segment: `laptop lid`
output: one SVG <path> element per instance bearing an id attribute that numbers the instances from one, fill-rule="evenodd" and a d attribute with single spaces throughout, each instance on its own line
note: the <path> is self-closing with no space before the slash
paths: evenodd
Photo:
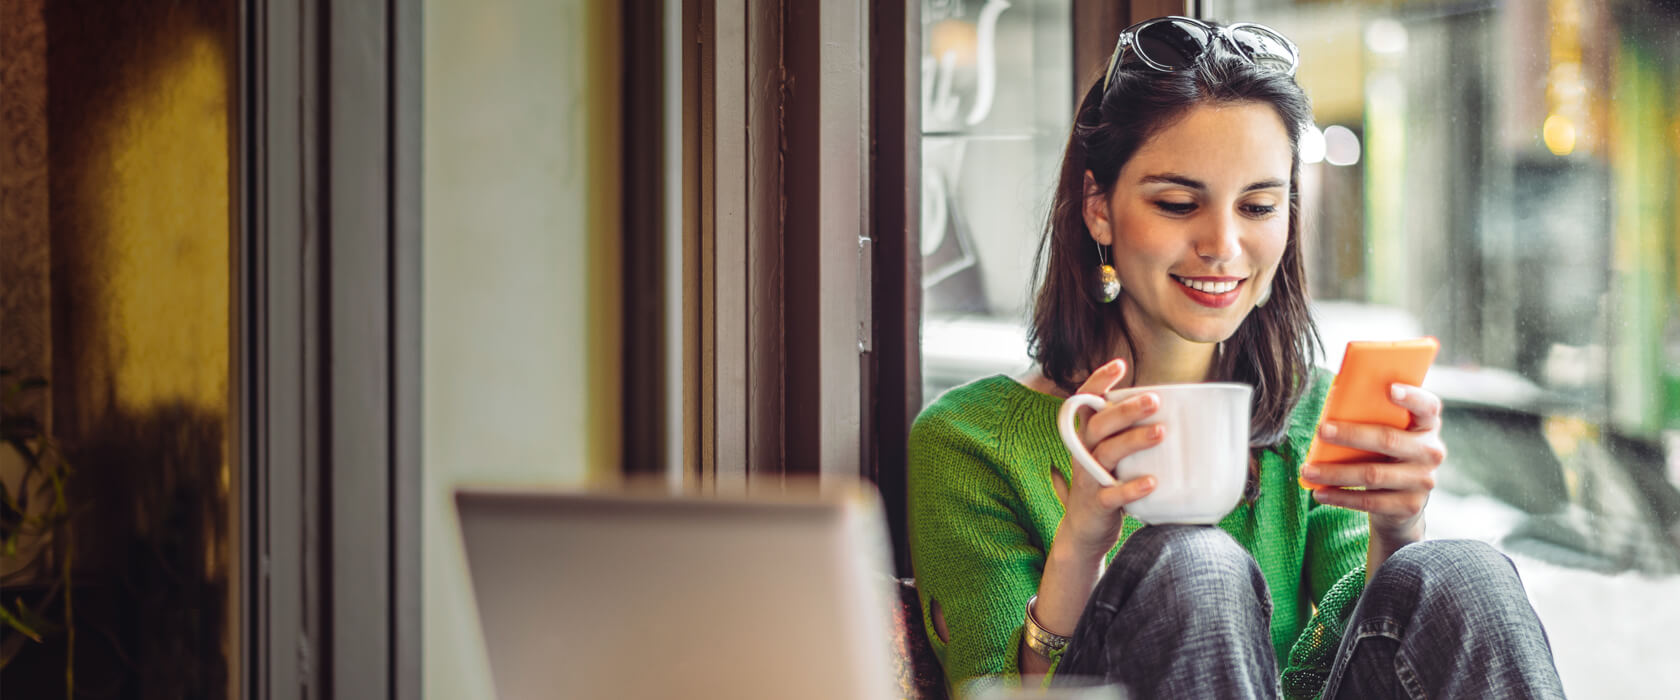
<path id="1" fill-rule="evenodd" d="M 892 693 L 886 543 L 878 502 L 870 496 L 778 497 L 771 499 L 706 499 L 660 495 L 467 489 L 455 493 L 462 535 L 495 687 L 501 700 L 537 698 L 877 698 Z"/>

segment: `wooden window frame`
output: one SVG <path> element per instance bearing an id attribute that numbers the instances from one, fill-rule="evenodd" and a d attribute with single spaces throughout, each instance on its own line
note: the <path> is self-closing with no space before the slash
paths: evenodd
<path id="1" fill-rule="evenodd" d="M 681 388 L 671 386 L 665 368 L 668 354 L 680 351 L 667 336 L 668 298 L 664 286 L 683 284 L 683 280 L 666 277 L 667 257 L 683 252 L 667 250 L 665 225 L 669 215 L 663 202 L 666 188 L 665 81 L 665 0 L 646 0 L 622 4 L 621 81 L 622 112 L 621 153 L 621 219 L 623 248 L 620 276 L 622 306 L 622 396 L 637 398 L 621 402 L 621 461 L 626 474 L 663 474 L 668 468 L 667 402 L 682 402 Z"/>
<path id="2" fill-rule="evenodd" d="M 697 43 L 694 72 L 685 71 L 683 115 L 697 115 L 695 128 L 685 131 L 684 197 L 696 202 L 692 232 L 699 277 L 695 363 L 699 389 L 691 419 L 698 427 L 687 468 L 704 489 L 732 489 L 752 481 L 778 481 L 789 475 L 848 478 L 872 474 L 863 460 L 869 437 L 860 389 L 869 366 L 871 289 L 866 283 L 872 270 L 869 183 L 869 5 L 839 0 L 684 0 L 681 27 Z"/>
<path id="3" fill-rule="evenodd" d="M 290 2 L 245 0 L 239 4 L 236 217 L 233 252 L 236 428 L 231 446 L 240 466 L 240 696 L 247 698 L 417 698 L 421 695 L 420 504 L 420 2 L 416 0 Z"/>
<path id="4" fill-rule="evenodd" d="M 1093 0 L 1073 0 L 1072 13 L 1074 68 L 1074 92 L 1075 108 L 1105 67 L 1113 49 L 1118 34 L 1128 26 L 1153 17 L 1172 15 L 1201 17 L 1206 13 L 1200 0 L 1127 0 L 1115 1 Z"/>
<path id="5" fill-rule="evenodd" d="M 921 305 L 920 205 L 921 201 L 921 1 L 874 0 L 872 4 L 871 53 L 878 70 L 871 72 L 872 163 L 870 168 L 873 253 L 873 345 L 866 383 L 870 432 L 867 476 L 879 486 L 893 548 L 894 574 L 911 577 L 907 526 L 907 447 L 910 428 L 923 403 L 920 341 Z"/>

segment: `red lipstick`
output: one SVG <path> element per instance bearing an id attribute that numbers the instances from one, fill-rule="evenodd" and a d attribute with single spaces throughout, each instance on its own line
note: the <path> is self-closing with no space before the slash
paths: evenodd
<path id="1" fill-rule="evenodd" d="M 1244 279 L 1235 277 L 1173 277 L 1178 288 L 1194 302 L 1210 308 L 1226 308 L 1236 303 Z M 1230 284 L 1230 289 L 1225 291 L 1205 291 L 1210 287 L 1218 287 Z M 1187 282 L 1195 283 L 1205 288 L 1200 290 L 1190 287 Z"/>

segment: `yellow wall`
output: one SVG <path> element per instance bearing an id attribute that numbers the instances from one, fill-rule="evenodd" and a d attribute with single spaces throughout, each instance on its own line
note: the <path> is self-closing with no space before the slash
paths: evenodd
<path id="1" fill-rule="evenodd" d="M 224 411 L 228 392 L 229 225 L 228 186 L 228 58 L 212 36 L 190 34 L 181 38 L 178 51 L 155 77 L 155 83 L 139 87 L 129 108 L 112 113 L 111 169 L 90 174 L 103 181 L 92 189 L 106 193 L 105 206 L 97 210 L 107 234 L 108 274 L 94 303 L 111 311 L 107 331 L 117 344 L 110 367 L 117 403 L 134 407 L 175 400 Z"/>
<path id="2" fill-rule="evenodd" d="M 488 698 L 490 683 L 450 495 L 456 484 L 575 484 L 617 471 L 619 439 L 618 61 L 616 7 L 584 0 L 426 0 L 424 7 L 423 381 L 424 685 L 430 698 Z"/>
<path id="3" fill-rule="evenodd" d="M 225 413 L 228 391 L 230 58 L 223 36 L 173 12 L 159 11 L 149 19 L 172 36 L 169 42 L 146 42 L 126 33 L 117 45 L 133 49 L 104 69 L 73 60 L 53 64 L 55 88 L 72 87 L 73 94 L 55 98 L 52 171 L 53 244 L 56 308 L 63 311 L 56 351 L 69 361 L 57 383 L 75 387 L 75 398 L 61 407 L 74 417 L 69 428 L 81 432 L 113 410 L 141 411 L 176 402 Z M 87 74 L 103 71 L 116 74 L 95 79 Z"/>
<path id="4" fill-rule="evenodd" d="M 230 368 L 231 112 L 234 101 L 233 3 L 226 0 L 137 0 L 116 4 L 85 0 L 60 0 L 44 4 L 48 90 L 53 426 L 72 468 L 70 501 L 77 504 L 76 578 L 107 581 L 108 604 L 77 604 L 78 628 L 118 629 L 108 610 L 119 610 L 145 637 L 120 636 L 122 669 L 111 655 L 77 657 L 78 675 L 85 679 L 112 678 L 123 672 L 148 697 L 213 697 L 237 682 L 239 668 L 231 663 L 235 620 L 232 476 L 226 439 Z"/>

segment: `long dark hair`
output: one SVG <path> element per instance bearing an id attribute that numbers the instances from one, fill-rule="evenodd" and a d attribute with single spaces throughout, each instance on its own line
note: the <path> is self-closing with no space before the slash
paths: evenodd
<path id="1" fill-rule="evenodd" d="M 1300 240 L 1298 135 L 1311 116 L 1306 94 L 1289 75 L 1260 68 L 1222 49 L 1217 43 L 1191 69 L 1169 72 L 1123 66 L 1114 73 L 1106 91 L 1099 79 L 1082 100 L 1064 154 L 1060 175 L 1035 263 L 1033 284 L 1037 291 L 1029 336 L 1030 352 L 1045 376 L 1069 393 L 1108 356 L 1122 337 L 1131 346 L 1131 336 L 1118 304 L 1103 304 L 1097 296 L 1101 261 L 1083 217 L 1084 174 L 1089 169 L 1104 197 L 1111 194 L 1122 167 L 1148 139 L 1200 104 L 1253 102 L 1271 105 L 1285 125 L 1293 156 L 1288 203 L 1287 244 L 1267 303 L 1253 310 L 1216 354 L 1211 379 L 1247 383 L 1254 387 L 1250 442 L 1254 448 L 1278 445 L 1285 436 L 1291 412 L 1309 380 L 1313 349 L 1321 344 L 1308 311 Z"/>

